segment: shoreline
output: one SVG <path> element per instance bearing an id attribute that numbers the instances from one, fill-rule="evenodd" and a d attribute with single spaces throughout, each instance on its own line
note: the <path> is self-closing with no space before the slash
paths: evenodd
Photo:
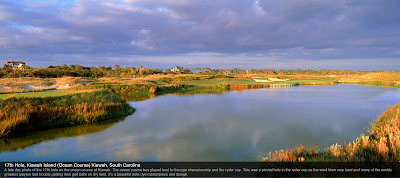
<path id="1" fill-rule="evenodd" d="M 282 150 L 271 152 L 270 150 L 269 154 L 262 158 L 262 161 L 271 162 L 269 161 L 276 162 L 400 162 L 400 102 L 392 106 L 388 106 L 386 111 L 375 120 L 371 121 L 368 130 L 368 135 L 361 134 L 356 140 L 348 143 L 344 142 L 343 146 L 337 143 L 332 145 L 321 152 L 317 146 L 313 147 L 301 146 L 289 149 Z"/>
<path id="2" fill-rule="evenodd" d="M 351 144 L 343 145 L 334 144 L 323 152 L 315 151 L 319 149 L 304 146 L 272 152 L 266 157 L 262 161 L 300 161 L 361 161 L 399 161 L 400 157 L 394 157 L 389 155 L 400 155 L 400 150 L 393 149 L 393 142 L 400 144 L 400 137 L 398 142 L 392 138 L 382 136 L 378 138 L 372 137 L 371 134 L 367 136 L 362 135 Z M 190 85 L 184 82 L 175 83 L 171 82 L 163 85 L 139 84 L 98 83 L 88 84 L 77 84 L 63 91 L 76 91 L 88 93 L 97 92 L 101 90 L 107 95 L 120 99 L 114 94 L 125 95 L 156 94 L 180 92 L 185 91 L 193 91 L 206 89 L 241 90 L 272 87 L 272 82 L 266 83 L 240 84 L 240 80 L 227 78 L 233 82 L 231 83 L 224 82 L 224 79 L 218 78 L 212 82 L 210 78 L 205 80 L 189 80 L 189 82 L 196 82 L 200 85 Z M 16 124 L 12 125 L 4 129 L 4 123 L 0 131 L 0 138 L 26 134 L 32 131 L 45 130 L 51 128 L 67 127 L 73 125 L 87 124 L 132 114 L 136 110 L 132 108 L 123 100 L 123 103 L 113 103 L 108 105 L 109 109 L 96 110 L 91 113 L 86 113 L 86 116 L 78 114 L 67 116 L 61 119 L 52 119 L 38 122 L 22 121 L 18 120 Z M 378 81 L 364 82 L 318 82 L 314 81 L 298 83 L 284 83 L 285 81 L 275 85 L 286 87 L 300 85 L 323 85 L 352 84 L 383 87 L 399 88 L 399 86 L 392 84 L 392 82 L 386 83 Z M 22 97 L 22 100 L 30 100 L 37 105 L 43 105 L 43 102 L 35 101 L 40 99 L 33 97 Z M 81 95 L 84 93 L 74 93 L 62 96 L 49 96 L 45 98 L 61 99 L 66 96 Z M 68 107 L 86 108 L 78 103 L 85 103 L 84 99 L 82 102 L 69 103 Z M 396 123 L 390 123 L 393 125 L 384 126 L 391 130 Z M 10 97 L 2 100 L 19 100 L 14 97 Z M 368 154 L 366 158 L 358 156 L 361 154 Z M 51 107 L 60 108 L 65 106 L 58 106 L 55 104 Z M 211 85 L 217 81 L 223 81 L 218 83 L 218 85 Z M 88 108 L 99 107 L 92 104 Z M 26 93 L 45 93 L 43 92 L 23 92 Z M 389 107 L 385 112 L 392 112 Z M 109 108 L 119 108 L 117 111 Z M 398 107 L 399 103 L 391 108 Z M 376 120 L 381 120 L 382 115 Z M 369 153 L 364 153 L 366 148 Z M 400 111 L 397 111 L 397 120 L 398 116 Z M 88 92 L 82 90 L 93 90 Z M 103 103 L 98 101 L 96 104 Z M 391 122 L 396 119 L 390 119 Z M 372 127 L 377 128 L 373 124 Z M 349 145 L 353 145 L 351 149 Z"/>
<path id="3" fill-rule="evenodd" d="M 1 110 L 0 115 L 0 137 L 8 137 L 14 135 L 19 135 L 28 133 L 31 131 L 43 130 L 51 128 L 65 127 L 72 125 L 86 124 L 128 115 L 132 114 L 135 110 L 123 99 L 119 98 L 114 94 L 105 90 L 98 90 L 59 96 L 37 97 L 11 97 L 0 100 L 0 106 Z"/>

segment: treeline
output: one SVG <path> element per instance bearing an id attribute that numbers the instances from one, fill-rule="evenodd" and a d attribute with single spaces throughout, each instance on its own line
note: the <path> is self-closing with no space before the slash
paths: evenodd
<path id="1" fill-rule="evenodd" d="M 226 69 L 196 68 L 189 69 L 187 68 L 178 72 L 174 72 L 169 69 L 165 70 L 155 68 L 153 69 L 145 68 L 142 66 L 121 68 L 119 65 L 114 65 L 114 69 L 110 66 L 106 67 L 105 66 L 89 67 L 78 65 L 68 65 L 65 64 L 60 66 L 51 66 L 44 68 L 35 68 L 25 67 L 21 69 L 3 67 L 0 71 L 0 78 L 36 77 L 41 78 L 53 78 L 69 76 L 74 77 L 112 77 L 123 76 L 129 77 L 146 75 L 157 74 L 190 74 L 192 73 L 210 75 L 247 75 L 251 74 L 270 75 L 339 75 L 356 74 L 363 75 L 372 72 L 370 71 L 342 70 L 330 70 L 326 69 L 316 70 L 284 69 L 274 70 L 276 69 L 239 69 L 241 68 Z M 372 71 L 375 72 L 398 73 L 398 71 Z"/>
<path id="2" fill-rule="evenodd" d="M 148 75 L 162 73 L 168 74 L 169 73 L 175 73 L 168 70 L 165 71 L 157 68 L 153 69 L 145 68 L 142 66 L 121 68 L 119 65 L 115 65 L 113 70 L 112 66 L 107 67 L 103 66 L 93 67 L 87 67 L 79 65 L 72 65 L 68 66 L 65 64 L 61 66 L 51 66 L 44 68 L 35 68 L 25 67 L 20 69 L 10 68 L 5 67 L 0 70 L 0 78 L 9 78 L 28 77 L 51 78 L 63 77 L 67 76 L 76 77 L 106 77 L 129 76 L 135 76 Z M 191 73 L 190 69 L 184 69 L 181 73 Z"/>
<path id="3" fill-rule="evenodd" d="M 277 69 L 279 70 L 271 69 L 242 69 L 238 68 L 228 69 L 224 69 L 218 68 L 220 69 L 200 68 L 193 68 L 195 69 L 191 69 L 196 73 L 203 74 L 215 74 L 236 75 L 247 75 L 251 74 L 270 75 L 337 75 L 358 74 L 362 75 L 364 74 L 372 72 L 370 71 L 366 71 L 346 70 L 331 70 L 327 69 L 313 70 L 288 69 Z M 385 71 L 379 70 L 381 71 L 371 71 L 374 72 L 379 72 L 396 73 L 399 71 Z"/>

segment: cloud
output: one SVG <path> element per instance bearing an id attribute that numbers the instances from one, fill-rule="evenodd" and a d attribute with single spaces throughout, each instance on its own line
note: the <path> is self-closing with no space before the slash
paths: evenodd
<path id="1" fill-rule="evenodd" d="M 400 30 L 400 1 L 335 1 L 331 0 L 321 1 L 308 0 L 280 1 L 230 0 L 209 1 L 199 0 L 125 0 L 121 1 L 107 0 L 98 1 L 94 0 L 77 0 L 73 2 L 65 3 L 61 1 L 30 1 L 0 1 L 0 53 L 15 54 L 88 54 L 99 55 L 103 54 L 126 55 L 158 56 L 179 55 L 198 53 L 214 53 L 232 55 L 273 56 L 277 59 L 296 59 L 307 58 L 316 60 L 331 59 L 334 49 L 334 58 L 357 58 L 368 57 L 373 58 L 392 57 L 399 57 Z M 381 51 L 380 47 L 389 48 Z"/>
<path id="2" fill-rule="evenodd" d="M 355 46 L 364 46 L 373 45 L 376 41 L 376 39 L 363 39 L 361 40 L 354 40 L 350 41 L 350 45 Z"/>
<path id="3" fill-rule="evenodd" d="M 333 48 L 326 48 L 328 49 L 323 49 L 322 52 L 327 52 L 336 50 Z"/>

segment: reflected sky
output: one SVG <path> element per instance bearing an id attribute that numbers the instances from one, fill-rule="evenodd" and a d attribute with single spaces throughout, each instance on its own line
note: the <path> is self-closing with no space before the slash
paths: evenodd
<path id="1" fill-rule="evenodd" d="M 316 142 L 321 150 L 335 143 L 343 144 L 344 139 L 347 143 L 367 131 L 363 129 L 389 106 L 400 102 L 400 93 L 397 89 L 356 85 L 323 85 L 321 86 L 300 86 L 285 88 L 271 88 L 226 92 L 221 94 L 165 95 L 142 101 L 129 103 L 136 109 L 135 113 L 124 120 L 100 132 L 48 141 L 14 152 L 8 152 L 0 153 L 0 161 L 146 161 L 259 161 L 271 151 L 296 147 L 302 145 L 313 146 Z"/>

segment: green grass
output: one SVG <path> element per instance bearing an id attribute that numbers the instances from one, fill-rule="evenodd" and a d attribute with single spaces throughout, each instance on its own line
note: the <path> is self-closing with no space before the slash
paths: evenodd
<path id="1" fill-rule="evenodd" d="M 87 90 L 85 91 L 56 91 L 44 92 L 40 92 L 22 93 L 18 93 L 4 94 L 0 94 L 0 99 L 4 99 L 10 97 L 10 96 L 21 97 L 46 97 L 61 96 L 69 94 L 79 93 L 83 92 L 87 92 Z"/>
<path id="2" fill-rule="evenodd" d="M 240 84 L 244 85 L 253 84 L 267 84 L 286 83 L 293 83 L 312 82 L 334 82 L 329 80 L 308 79 L 297 79 L 285 81 L 273 82 L 256 82 L 249 80 L 234 78 L 215 78 L 217 79 L 201 80 L 197 80 L 182 82 L 183 83 L 192 86 L 216 86 L 220 83 L 225 82 L 229 84 Z"/>
<path id="3" fill-rule="evenodd" d="M 229 84 L 253 84 L 262 83 L 260 82 L 256 82 L 249 80 L 233 78 L 215 78 L 217 79 L 200 80 L 186 81 L 181 83 L 183 83 L 188 85 L 201 86 L 216 86 L 220 83 L 225 82 Z M 270 83 L 269 81 L 268 83 Z"/>

